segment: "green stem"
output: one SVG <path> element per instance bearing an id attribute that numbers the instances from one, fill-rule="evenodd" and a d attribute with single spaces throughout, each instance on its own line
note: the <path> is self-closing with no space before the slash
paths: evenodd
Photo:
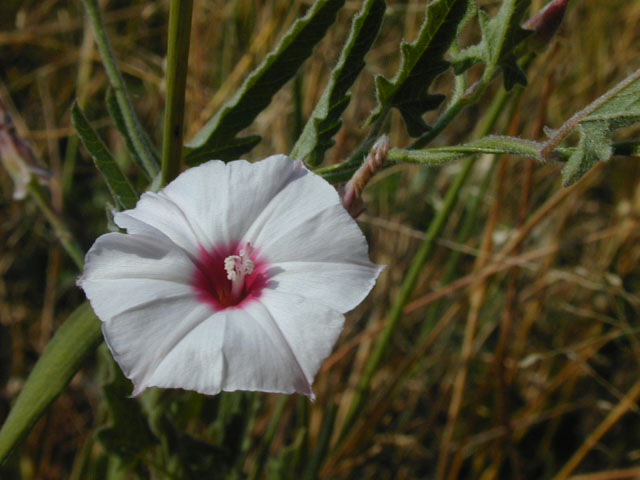
<path id="1" fill-rule="evenodd" d="M 88 15 L 91 21 L 95 37 L 96 45 L 99 51 L 109 80 L 113 88 L 116 99 L 121 111 L 134 148 L 139 157 L 148 176 L 154 179 L 158 169 L 149 146 L 145 140 L 142 128 L 132 106 L 122 75 L 117 65 L 113 51 L 105 30 L 104 24 L 101 16 L 97 0 L 82 0 Z"/>
<path id="2" fill-rule="evenodd" d="M 423 240 L 405 276 L 399 291 L 391 308 L 384 328 L 369 358 L 359 382 L 347 413 L 340 436 L 340 440 L 344 439 L 354 423 L 367 397 L 372 379 L 382 360 L 396 326 L 402 315 L 403 308 L 409 299 L 416 285 L 420 273 L 424 265 L 431 254 L 436 241 L 445 225 L 450 213 L 455 205 L 460 191 L 468 176 L 475 161 L 475 157 L 470 157 L 464 162 L 462 170 L 458 173 L 446 194 L 443 205 L 431 222 Z"/>
<path id="3" fill-rule="evenodd" d="M 469 199 L 464 219 L 456 238 L 457 244 L 465 244 L 470 237 L 478 221 L 478 214 L 483 200 L 491 181 L 496 163 L 496 158 L 494 158 L 480 185 L 479 191 Z M 482 136 L 488 133 L 496 123 L 499 115 L 505 108 L 508 97 L 507 92 L 502 88 L 497 94 L 474 135 Z M 444 301 L 441 299 L 429 306 L 426 316 L 420 331 L 418 344 L 422 343 L 431 332 L 439 316 Z M 449 256 L 439 283 L 443 286 L 449 283 L 455 274 L 459 261 L 462 257 L 462 252 L 454 249 Z M 511 102 L 512 107 L 517 104 L 517 100 L 524 90 L 519 87 Z M 509 114 L 506 118 L 511 118 L 513 114 Z"/>
<path id="4" fill-rule="evenodd" d="M 262 442 L 254 464 L 254 468 L 248 478 L 250 480 L 257 480 L 260 476 L 267 460 L 270 448 L 280 423 L 283 413 L 289 397 L 284 395 L 281 395 L 277 403 L 268 425 L 264 434 Z"/>
<path id="5" fill-rule="evenodd" d="M 51 225 L 58 239 L 65 250 L 79 269 L 82 269 L 84 260 L 84 252 L 59 216 L 55 213 L 46 200 L 42 191 L 36 180 L 32 179 L 28 187 L 29 192 L 32 197 L 45 217 Z"/>
<path id="6" fill-rule="evenodd" d="M 315 448 L 305 468 L 303 475 L 303 480 L 312 480 L 318 477 L 318 473 L 328 453 L 330 440 L 332 435 L 338 408 L 333 401 L 329 401 L 328 405 L 324 414 L 323 420 L 320 432 L 317 439 Z"/>
<path id="7" fill-rule="evenodd" d="M 369 358 L 350 404 L 340 434 L 339 441 L 343 440 L 353 426 L 359 414 L 368 395 L 371 382 L 382 360 L 397 324 L 402 315 L 403 310 L 417 283 L 419 275 L 424 265 L 432 253 L 436 241 L 445 226 L 451 212 L 456 204 L 460 190 L 465 183 L 475 162 L 475 157 L 470 157 L 464 161 L 462 169 L 455 178 L 446 193 L 443 205 L 432 220 L 421 244 L 409 268 L 389 313 L 385 326 Z M 509 93 L 501 89 L 494 99 L 493 103 L 476 129 L 473 135 L 475 138 L 485 136 L 494 126 L 500 113 L 509 97 Z"/>
<path id="8" fill-rule="evenodd" d="M 184 113 L 186 84 L 193 0 L 171 0 L 170 6 L 166 80 L 167 92 L 164 116 L 164 126 L 162 150 L 161 177 L 161 184 L 165 185 L 177 176 L 180 172 L 182 164 Z"/>

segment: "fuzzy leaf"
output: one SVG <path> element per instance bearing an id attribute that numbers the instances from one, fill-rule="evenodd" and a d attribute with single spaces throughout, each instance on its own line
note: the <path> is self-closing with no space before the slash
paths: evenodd
<path id="1" fill-rule="evenodd" d="M 478 19 L 483 37 L 479 43 L 452 54 L 455 74 L 459 74 L 477 63 L 485 63 L 485 74 L 488 78 L 493 75 L 497 67 L 502 67 L 505 87 L 508 90 L 518 83 L 526 85 L 526 77 L 518 65 L 514 53 L 515 48 L 533 32 L 523 29 L 520 25 L 523 16 L 530 4 L 530 0 L 504 0 L 495 17 L 491 18 L 485 11 L 479 10 Z"/>
<path id="2" fill-rule="evenodd" d="M 469 0 L 433 0 L 427 7 L 425 20 L 420 29 L 417 38 L 411 43 L 403 42 L 401 46 L 401 63 L 394 77 L 390 81 L 379 75 L 376 79 L 378 105 L 366 122 L 371 123 L 379 117 L 383 111 L 391 107 L 397 108 L 403 116 L 409 135 L 418 136 L 429 129 L 422 117 L 424 113 L 437 107 L 445 97 L 441 95 L 431 95 L 426 92 L 435 78 L 447 69 L 449 64 L 443 57 L 455 37 L 458 25 L 467 11 Z"/>
<path id="3" fill-rule="evenodd" d="M 544 160 L 540 157 L 541 143 L 515 137 L 490 135 L 463 145 L 410 150 L 398 149 L 390 149 L 387 155 L 387 161 L 391 163 L 403 163 L 407 162 L 434 165 L 444 163 L 471 155 L 485 153 L 500 155 L 518 155 L 533 158 L 537 160 Z"/>
<path id="4" fill-rule="evenodd" d="M 225 153 L 232 150 L 234 156 L 249 151 L 257 142 L 236 139 L 236 134 L 250 125 L 258 114 L 268 106 L 273 96 L 288 80 L 292 78 L 298 69 L 309 56 L 313 48 L 323 37 L 328 29 L 335 21 L 338 10 L 343 6 L 345 0 L 317 0 L 305 16 L 294 23 L 275 48 L 249 76 L 235 94 L 204 126 L 186 146 L 185 162 L 192 166 L 212 157 L 202 154 L 203 150 L 209 152 L 213 150 Z M 233 158 L 221 154 L 218 158 L 225 159 Z M 226 149 L 230 145 L 234 145 L 233 149 Z"/>
<path id="5" fill-rule="evenodd" d="M 563 185 L 567 186 L 576 182 L 598 161 L 607 161 L 613 155 L 613 148 L 611 138 L 612 131 L 632 125 L 640 120 L 640 70 L 637 70 L 617 85 L 584 109 L 576 114 L 559 129 L 555 131 L 548 144 L 557 144 L 561 138 L 565 137 L 572 131 L 577 130 L 579 137 L 578 145 L 571 155 L 562 171 Z"/>
<path id="6" fill-rule="evenodd" d="M 79 137 L 93 159 L 96 166 L 102 175 L 114 199 L 118 205 L 126 209 L 134 208 L 139 197 L 98 135 L 93 129 L 81 110 L 75 102 L 71 110 L 71 121 Z"/>
<path id="7" fill-rule="evenodd" d="M 322 95 L 305 126 L 302 133 L 292 151 L 292 157 L 305 160 L 308 165 L 317 166 L 323 162 L 325 152 L 334 144 L 332 137 L 339 129 L 341 125 L 340 117 L 349 104 L 350 96 L 347 92 L 365 65 L 364 57 L 371 47 L 378 33 L 385 10 L 385 0 L 366 0 L 363 4 L 358 15 L 354 18 L 349 36 L 344 46 L 337 63 L 332 72 L 328 83 Z"/>

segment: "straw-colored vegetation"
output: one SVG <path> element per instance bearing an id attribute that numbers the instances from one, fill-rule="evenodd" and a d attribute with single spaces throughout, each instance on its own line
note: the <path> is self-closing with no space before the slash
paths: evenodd
<path id="1" fill-rule="evenodd" d="M 413 479 L 418 478 L 614 479 L 640 478 L 640 165 L 638 157 L 618 158 L 595 168 L 575 186 L 562 188 L 559 168 L 519 157 L 478 157 L 474 169 L 398 324 L 355 424 L 342 439 L 340 433 L 365 364 L 387 320 L 389 310 L 430 221 L 442 205 L 443 196 L 462 160 L 438 169 L 418 166 L 395 166 L 377 175 L 364 193 L 366 210 L 359 220 L 368 237 L 373 260 L 387 266 L 370 297 L 348 317 L 341 339 L 315 380 L 316 403 L 292 395 L 282 404 L 280 397 L 264 394 L 250 396 L 240 405 L 249 435 L 242 445 L 227 437 L 219 455 L 231 444 L 236 449 L 234 471 L 248 474 L 262 461 L 270 478 L 297 478 L 290 472 L 277 472 L 281 457 L 302 442 L 311 453 L 325 435 L 332 435 L 318 471 L 319 478 Z M 0 2 L 0 96 L 18 129 L 53 175 L 45 188 L 52 204 L 85 249 L 106 229 L 108 192 L 70 126 L 69 109 L 76 98 L 126 170 L 133 167 L 103 104 L 107 80 L 79 1 L 16 1 Z M 58 242 L 33 200 L 13 201 L 13 183 L 4 170 L 0 170 L 0 419 L 4 416 L 55 329 L 84 298 L 74 281 L 79 272 Z M 529 85 L 509 101 L 492 133 L 543 139 L 543 126 L 554 128 L 640 66 L 640 3 L 633 0 L 597 1 L 573 0 L 557 37 L 536 59 L 528 71 Z M 268 2 L 195 0 L 186 102 L 187 138 L 191 137 L 241 83 L 310 2 L 277 0 Z M 109 422 L 100 384 L 104 376 L 94 355 L 40 421 L 0 475 L 7 478 L 89 478 L 85 472 L 107 472 L 107 457 L 94 432 Z M 108 32 L 143 124 L 159 144 L 163 106 L 163 62 L 166 46 L 167 2 L 101 2 Z M 249 130 L 263 135 L 263 141 L 248 157 L 255 160 L 275 152 L 289 152 L 321 92 L 360 2 L 347 2 L 335 24 L 296 78 L 282 90 Z M 346 158 L 365 136 L 360 127 L 375 104 L 373 73 L 394 74 L 400 38 L 413 38 L 421 24 L 425 1 L 390 1 L 381 31 L 355 88 L 334 148 L 329 151 L 329 164 Z M 195 395 L 172 391 L 170 400 L 191 405 L 201 413 L 175 428 L 208 443 L 217 429 L 211 417 L 220 406 L 220 398 L 194 400 Z M 437 146 L 465 142 L 492 98 L 489 93 L 484 101 L 464 111 L 436 141 Z M 401 117 L 394 111 L 388 126 L 392 147 L 405 147 L 409 142 Z M 439 77 L 436 90 L 450 92 L 451 73 Z M 533 0 L 532 12 L 546 2 Z M 499 2 L 480 2 L 490 9 Z"/>

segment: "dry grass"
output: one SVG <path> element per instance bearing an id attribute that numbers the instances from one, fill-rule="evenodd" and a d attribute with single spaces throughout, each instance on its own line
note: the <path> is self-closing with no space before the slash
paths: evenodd
<path id="1" fill-rule="evenodd" d="M 363 415 L 349 437 L 333 449 L 322 470 L 322 478 L 426 479 L 438 473 L 441 478 L 549 478 L 612 479 L 639 478 L 640 444 L 640 339 L 640 164 L 636 158 L 618 158 L 594 170 L 573 188 L 561 189 L 557 166 L 532 165 L 522 158 L 500 158 L 490 171 L 491 158 L 482 158 L 462 198 L 398 328 Z M 77 96 L 125 166 L 129 161 L 103 107 L 106 78 L 77 2 L 49 1 L 4 2 L 0 8 L 0 95 L 10 110 L 21 134 L 29 139 L 53 173 L 51 199 L 86 248 L 105 227 L 103 205 L 108 195 L 82 149 L 70 137 L 68 109 Z M 318 401 L 310 407 L 310 439 L 317 438 L 328 402 L 337 403 L 339 426 L 371 348 L 426 225 L 439 206 L 456 164 L 436 171 L 410 166 L 386 171 L 368 187 L 362 224 L 370 240 L 372 258 L 388 266 L 369 300 L 349 316 L 343 337 L 315 382 Z M 11 180 L 0 170 L 0 322 L 3 390 L 0 400 L 1 419 L 54 329 L 82 299 L 74 283 L 76 272 L 31 201 L 13 202 Z M 640 3 L 629 0 L 603 2 L 574 0 L 555 44 L 539 57 L 529 74 L 530 84 L 499 131 L 533 138 L 541 136 L 541 124 L 554 127 L 640 65 Z M 188 133 L 192 133 L 223 103 L 309 2 L 263 2 L 196 0 L 187 99 Z M 159 135 L 163 92 L 162 68 L 167 10 L 165 2 L 135 3 L 105 2 L 105 18 L 120 64 L 132 88 L 137 111 L 156 141 Z M 83 456 L 99 455 L 98 445 L 83 453 L 100 401 L 92 364 L 87 366 L 34 430 L 22 452 L 19 470 L 24 478 L 64 478 Z M 373 106 L 372 73 L 392 73 L 397 61 L 397 42 L 405 32 L 410 39 L 419 26 L 422 1 L 390 2 L 382 34 L 357 85 L 329 161 L 345 158 L 363 136 L 360 126 Z M 251 128 L 265 138 L 250 158 L 290 150 L 298 127 L 293 83 L 280 92 Z M 319 96 L 359 2 L 348 2 L 337 24 L 305 66 L 300 85 L 304 119 Z M 491 175 L 470 239 L 459 242 L 456 231 L 485 175 Z M 438 141 L 444 144 L 464 139 L 482 112 L 483 104 L 466 110 Z M 293 413 L 284 416 L 273 446 L 273 454 L 290 440 Z M 451 284 L 440 285 L 446 262 L 454 250 L 463 253 Z M 389 122 L 392 145 L 403 146 L 409 142 L 398 115 Z M 271 411 L 268 403 L 253 432 L 259 439 Z M 439 87 L 445 89 L 450 78 L 444 76 Z"/>

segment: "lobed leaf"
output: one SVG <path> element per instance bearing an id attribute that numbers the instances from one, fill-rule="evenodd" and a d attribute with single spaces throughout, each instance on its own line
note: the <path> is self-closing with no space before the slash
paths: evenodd
<path id="1" fill-rule="evenodd" d="M 371 47 L 379 31 L 385 10 L 385 0 L 365 0 L 357 16 L 354 18 L 350 32 L 336 65 L 333 69 L 328 83 L 313 111 L 292 151 L 292 157 L 304 160 L 309 166 L 319 166 L 322 162 L 326 151 L 334 145 L 332 137 L 339 129 L 341 125 L 340 117 L 349 104 L 350 96 L 347 92 L 365 66 L 364 57 Z"/>
<path id="2" fill-rule="evenodd" d="M 452 54 L 455 74 L 459 74 L 477 63 L 486 63 L 484 76 L 487 81 L 494 73 L 498 67 L 502 68 L 505 88 L 509 90 L 516 84 L 527 85 L 526 77 L 519 66 L 514 52 L 516 47 L 533 32 L 521 27 L 522 18 L 530 4 L 530 0 L 504 0 L 496 15 L 492 18 L 483 10 L 479 10 L 478 17 L 482 35 L 482 39 L 478 44 L 470 46 Z"/>
<path id="3" fill-rule="evenodd" d="M 570 156 L 562 171 L 563 186 L 567 186 L 574 183 L 593 167 L 597 161 L 606 161 L 610 159 L 614 152 L 611 137 L 612 131 L 632 125 L 640 120 L 640 70 L 637 70 L 617 85 L 584 109 L 576 114 L 554 133 L 543 149 L 543 153 L 547 152 L 562 139 L 573 131 L 577 131 L 579 135 L 579 141 L 577 147 Z"/>
<path id="4" fill-rule="evenodd" d="M 434 0 L 428 4 L 425 19 L 415 40 L 411 43 L 403 42 L 401 46 L 401 62 L 395 76 L 390 80 L 380 76 L 376 77 L 376 85 L 378 104 L 367 121 L 368 125 L 379 118 L 387 109 L 395 106 L 403 116 L 409 135 L 416 137 L 429 129 L 422 117 L 425 112 L 435 109 L 444 99 L 444 95 L 432 95 L 427 93 L 429 87 L 436 77 L 445 71 L 450 64 L 444 59 L 444 54 L 448 50 L 456 35 L 458 25 L 462 21 L 469 6 L 469 0 Z"/>
<path id="5" fill-rule="evenodd" d="M 74 103 L 71 110 L 71 121 L 79 137 L 93 159 L 96 166 L 102 175 L 114 199 L 119 206 L 126 209 L 134 208 L 139 197 L 126 177 L 102 141 L 93 129 L 78 105 Z"/>
<path id="6" fill-rule="evenodd" d="M 274 94 L 292 77 L 311 53 L 313 48 L 324 36 L 329 27 L 335 22 L 338 10 L 343 6 L 345 0 L 317 0 L 306 15 L 293 24 L 275 48 L 249 76 L 235 94 L 204 126 L 186 146 L 185 161 L 188 165 L 195 165 L 215 155 L 222 160 L 233 158 L 252 149 L 260 139 L 256 136 L 236 138 L 236 134 L 250 125 L 258 114 L 268 106 Z"/>

